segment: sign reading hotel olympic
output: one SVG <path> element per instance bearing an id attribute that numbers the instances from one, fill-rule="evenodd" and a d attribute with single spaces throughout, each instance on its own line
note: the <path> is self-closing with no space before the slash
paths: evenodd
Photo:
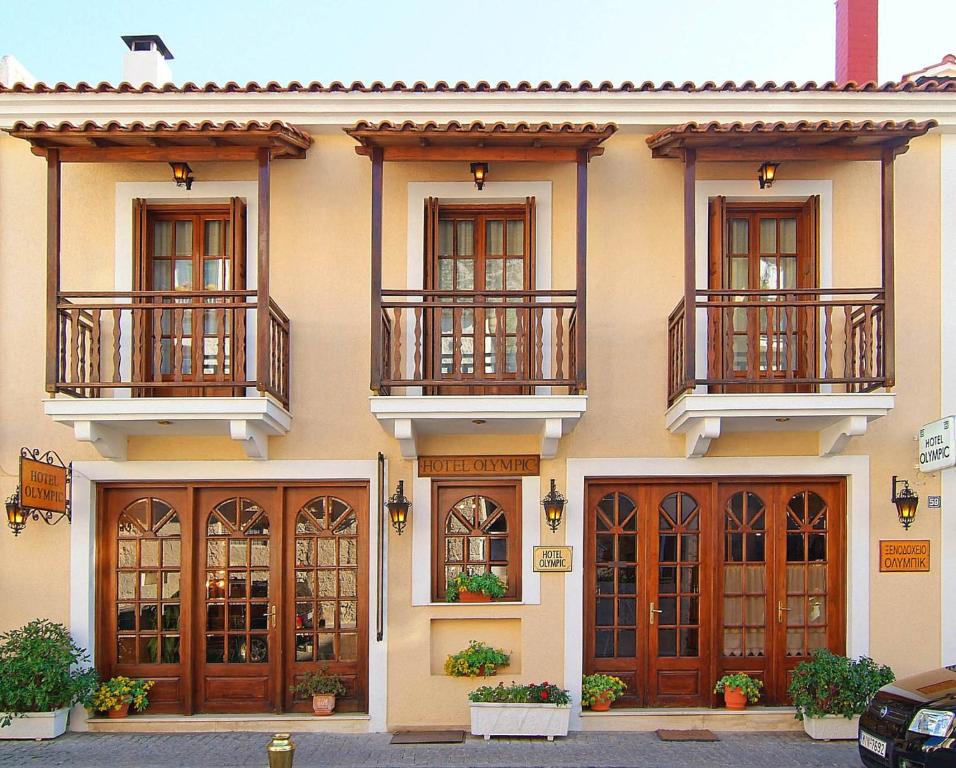
<path id="1" fill-rule="evenodd" d="M 423 477 L 494 476 L 537 476 L 540 472 L 540 457 L 535 455 L 468 456 L 420 456 L 418 460 L 418 476 Z"/>
<path id="2" fill-rule="evenodd" d="M 950 416 L 923 426 L 919 432 L 919 468 L 921 472 L 930 473 L 956 465 L 956 417 Z"/>
<path id="3" fill-rule="evenodd" d="M 67 483 L 68 469 L 64 466 L 39 460 L 20 454 L 20 503 L 23 508 L 40 510 L 67 515 L 69 506 L 68 502 Z"/>
<path id="4" fill-rule="evenodd" d="M 880 572 L 928 572 L 930 568 L 930 540 L 880 540 L 879 544 Z"/>

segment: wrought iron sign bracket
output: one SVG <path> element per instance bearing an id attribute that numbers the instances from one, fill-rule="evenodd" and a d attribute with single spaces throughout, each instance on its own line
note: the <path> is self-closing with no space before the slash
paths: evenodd
<path id="1" fill-rule="evenodd" d="M 72 464 L 67 465 L 54 450 L 42 452 L 38 449 L 23 447 L 20 451 L 20 467 L 19 482 L 15 491 L 5 502 L 8 524 L 16 537 L 22 532 L 28 520 L 41 521 L 52 527 L 64 519 L 72 523 L 71 495 L 72 481 Z"/>

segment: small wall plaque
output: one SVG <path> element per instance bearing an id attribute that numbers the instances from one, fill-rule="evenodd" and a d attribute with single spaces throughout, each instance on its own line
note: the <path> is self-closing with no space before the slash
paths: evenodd
<path id="1" fill-rule="evenodd" d="M 533 551 L 533 572 L 570 572 L 572 568 L 572 547 L 566 546 L 549 547 L 545 546 L 534 546 Z"/>
<path id="2" fill-rule="evenodd" d="M 930 540 L 879 540 L 880 572 L 899 572 L 903 573 L 920 572 L 928 572 L 930 568 Z"/>

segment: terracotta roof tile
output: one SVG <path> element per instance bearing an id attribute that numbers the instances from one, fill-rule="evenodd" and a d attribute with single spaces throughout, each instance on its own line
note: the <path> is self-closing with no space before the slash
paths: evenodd
<path id="1" fill-rule="evenodd" d="M 138 88 L 124 81 L 116 85 L 104 82 L 94 85 L 84 82 L 71 85 L 62 82 L 52 85 L 40 82 L 31 87 L 19 83 L 9 87 L 0 86 L 0 93 L 265 93 L 380 93 L 438 93 L 449 92 L 464 93 L 517 92 L 521 93 L 670 92 L 700 93 L 705 92 L 876 92 L 887 93 L 910 92 L 956 92 L 956 83 L 950 80 L 929 80 L 918 84 L 912 81 L 877 83 L 839 83 L 830 81 L 819 84 L 811 80 L 801 85 L 792 80 L 779 84 L 770 80 L 761 84 L 749 80 L 738 83 L 728 81 L 719 84 L 711 80 L 698 84 L 689 81 L 679 84 L 667 80 L 659 84 L 648 81 L 638 83 L 627 81 L 616 84 L 606 80 L 596 84 L 585 80 L 575 85 L 567 80 L 554 84 L 544 80 L 536 85 L 523 80 L 513 85 L 504 81 L 494 84 L 482 80 L 472 85 L 463 81 L 452 84 L 441 80 L 431 84 L 419 81 L 409 85 L 399 80 L 389 85 L 379 81 L 367 84 L 357 81 L 347 85 L 339 81 L 324 84 L 314 81 L 304 84 L 296 80 L 284 85 L 274 81 L 263 84 L 252 82 L 241 85 L 233 81 L 224 84 L 187 82 L 180 86 L 169 84 L 157 86 L 148 83 Z"/>

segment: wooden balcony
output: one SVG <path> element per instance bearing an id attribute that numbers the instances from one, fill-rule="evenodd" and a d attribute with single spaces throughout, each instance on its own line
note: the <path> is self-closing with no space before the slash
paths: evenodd
<path id="1" fill-rule="evenodd" d="M 425 394 L 534 394 L 539 386 L 562 390 L 561 394 L 576 392 L 584 376 L 585 341 L 577 335 L 579 311 L 575 291 L 514 291 L 460 292 L 400 289 L 382 291 L 381 316 L 381 394 L 391 394 L 396 387 L 422 387 Z"/>
<path id="2" fill-rule="evenodd" d="M 136 397 L 203 396 L 244 396 L 249 388 L 273 396 L 285 409 L 289 408 L 290 321 L 275 301 L 269 299 L 265 343 L 260 333 L 253 356 L 247 353 L 248 328 L 256 332 L 258 309 L 255 290 L 231 291 L 190 291 L 60 292 L 56 303 L 55 392 L 82 398 L 100 398 L 107 389 Z"/>
<path id="3" fill-rule="evenodd" d="M 668 317 L 668 406 L 681 396 L 703 385 L 708 393 L 802 393 L 825 392 L 867 393 L 890 385 L 886 365 L 887 355 L 892 353 L 893 337 L 884 327 L 885 294 L 881 289 L 867 288 L 843 289 L 828 288 L 792 290 L 782 293 L 771 290 L 697 290 L 693 307 L 688 311 L 683 298 Z M 687 360 L 685 345 L 689 324 L 699 359 Z"/>

